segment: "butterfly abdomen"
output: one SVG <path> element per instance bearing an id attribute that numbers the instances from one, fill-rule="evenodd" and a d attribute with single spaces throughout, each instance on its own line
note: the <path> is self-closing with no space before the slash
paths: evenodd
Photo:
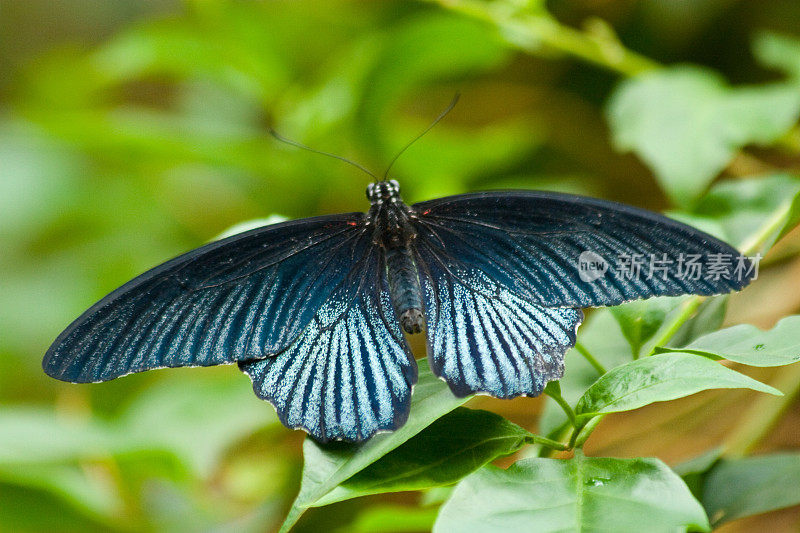
<path id="1" fill-rule="evenodd" d="M 404 330 L 409 333 L 418 333 L 422 331 L 424 326 L 424 317 L 422 311 L 422 298 L 417 268 L 410 251 L 407 246 L 399 246 L 386 248 L 386 262 L 391 301 L 396 313 Z"/>

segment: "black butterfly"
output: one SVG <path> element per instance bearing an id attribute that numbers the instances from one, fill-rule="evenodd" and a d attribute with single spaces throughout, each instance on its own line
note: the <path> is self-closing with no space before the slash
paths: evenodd
<path id="1" fill-rule="evenodd" d="M 42 367 L 51 377 L 72 382 L 99 382 L 154 368 L 236 363 L 251 378 L 256 395 L 273 403 L 284 425 L 303 429 L 319 440 L 364 441 L 378 431 L 397 429 L 406 421 L 418 368 L 402 333 L 426 333 L 430 366 L 459 397 L 479 392 L 502 398 L 540 395 L 546 383 L 562 377 L 564 353 L 574 345 L 583 307 L 613 305 L 650 296 L 693 294 L 710 295 L 742 289 L 754 275 L 754 265 L 728 245 L 700 231 L 657 214 L 608 201 L 548 192 L 519 191 L 466 194 L 407 205 L 401 200 L 397 181 L 378 181 L 368 186 L 369 212 L 325 216 L 269 225 L 209 244 L 155 267 L 114 291 L 84 313 L 58 337 L 45 356 Z M 635 273 L 635 258 L 646 263 Z"/>

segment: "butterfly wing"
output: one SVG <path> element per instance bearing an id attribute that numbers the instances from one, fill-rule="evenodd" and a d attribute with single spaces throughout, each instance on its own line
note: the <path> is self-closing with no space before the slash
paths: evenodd
<path id="1" fill-rule="evenodd" d="M 282 350 L 298 337 L 331 294 L 356 290 L 345 283 L 358 260 L 369 255 L 372 244 L 361 212 L 286 222 L 263 227 L 208 244 L 165 263 L 139 276 L 102 299 L 71 324 L 56 340 L 45 355 L 42 368 L 52 377 L 70 382 L 93 382 L 109 380 L 129 373 L 162 367 L 207 366 L 265 357 Z"/>
<path id="2" fill-rule="evenodd" d="M 660 295 L 713 294 L 734 291 L 746 285 L 753 273 L 740 279 L 730 276 L 688 278 L 681 273 L 678 262 L 666 263 L 652 276 L 645 268 L 638 277 L 611 264 L 605 274 L 594 279 L 582 279 L 577 260 L 587 250 L 608 261 L 621 256 L 655 258 L 700 255 L 700 267 L 709 266 L 714 254 L 739 256 L 732 247 L 695 229 L 651 212 L 601 200 L 554 193 L 521 191 L 459 195 L 415 204 L 417 235 L 415 246 L 425 299 L 429 360 L 434 373 L 446 380 L 455 394 L 485 393 L 502 398 L 539 395 L 547 382 L 562 377 L 564 353 L 574 345 L 576 330 L 583 317 L 579 307 L 613 305 L 626 301 Z"/>
<path id="3" fill-rule="evenodd" d="M 445 250 L 448 258 L 485 274 L 522 297 L 547 307 L 579 307 L 616 305 L 633 299 L 688 294 L 708 295 L 725 293 L 743 288 L 754 275 L 750 262 L 729 245 L 696 229 L 655 213 L 608 201 L 572 195 L 534 191 L 512 191 L 460 195 L 414 204 L 419 213 L 418 226 L 423 238 Z M 608 267 L 598 278 L 585 281 L 579 268 L 579 257 L 585 252 Z"/>
<path id="4" fill-rule="evenodd" d="M 392 309 L 385 274 L 385 264 L 378 248 L 374 247 L 351 271 L 342 287 L 356 287 L 355 291 L 337 290 L 322 306 L 303 333 L 286 349 L 274 356 L 259 360 L 239 363 L 240 369 L 250 376 L 256 394 L 274 405 L 283 424 L 292 428 L 302 428 L 320 441 L 339 440 L 359 442 L 367 439 L 379 430 L 395 430 L 406 422 L 410 408 L 411 386 L 418 380 L 416 363 L 406 343 Z"/>

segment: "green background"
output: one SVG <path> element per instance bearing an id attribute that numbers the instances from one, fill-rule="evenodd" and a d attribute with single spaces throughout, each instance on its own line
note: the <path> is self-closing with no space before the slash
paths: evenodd
<path id="1" fill-rule="evenodd" d="M 549 2 L 448 2 L 175 1 L 0 0 L 0 531 L 269 530 L 280 525 L 297 491 L 302 463 L 302 434 L 281 427 L 271 407 L 253 397 L 248 378 L 233 368 L 162 370 L 97 385 L 75 386 L 51 380 L 41 372 L 41 356 L 58 333 L 93 302 L 143 270 L 208 241 L 238 222 L 275 215 L 291 218 L 366 209 L 364 190 L 371 178 L 342 163 L 279 144 L 268 135 L 268 126 L 313 147 L 349 157 L 381 174 L 392 155 L 439 113 L 458 90 L 462 100 L 446 119 L 402 156 L 392 170 L 408 202 L 473 190 L 511 187 L 551 189 L 586 194 L 701 218 L 724 205 L 724 196 L 710 207 L 698 199 L 714 179 L 734 181 L 765 173 L 792 173 L 800 170 L 800 3 L 795 1 L 693 0 L 556 0 Z M 593 455 L 658 456 L 671 465 L 724 440 L 750 396 L 739 392 L 710 393 L 608 419 L 589 448 Z M 428 530 L 435 513 L 437 494 L 401 493 L 353 500 L 309 511 L 296 530 L 395 531 L 398 513 L 408 519 L 406 530 Z M 767 327 L 800 307 L 800 237 L 793 232 L 772 252 L 758 282 L 731 300 L 727 320 Z M 494 410 L 529 429 L 535 429 L 542 401 L 529 399 L 501 402 L 481 398 L 469 404 Z M 800 448 L 795 405 L 776 425 L 763 449 Z M 797 507 L 729 525 L 725 528 L 797 528 Z M 792 196 L 796 184 L 788 178 L 753 193 L 756 208 Z M 781 379 L 773 368 L 749 373 L 765 380 Z M 722 236 L 737 244 L 735 226 Z M 747 212 L 736 218 L 748 230 Z"/>

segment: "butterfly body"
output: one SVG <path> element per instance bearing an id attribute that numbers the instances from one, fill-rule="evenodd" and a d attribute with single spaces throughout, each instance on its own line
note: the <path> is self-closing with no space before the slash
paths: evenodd
<path id="1" fill-rule="evenodd" d="M 383 182 L 378 182 L 368 185 L 367 196 L 371 204 L 367 224 L 374 227 L 374 242 L 381 247 L 384 260 L 392 305 L 404 331 L 413 334 L 424 330 L 424 317 L 422 301 L 422 293 L 417 266 L 414 260 L 412 247 L 418 232 L 411 221 L 416 217 L 413 209 L 402 201 L 398 183 L 393 180 Z"/>
<path id="2" fill-rule="evenodd" d="M 426 333 L 429 366 L 459 396 L 481 393 L 503 398 L 540 395 L 546 383 L 562 377 L 565 352 L 574 345 L 583 307 L 610 305 L 659 295 L 718 294 L 741 289 L 755 276 L 750 262 L 739 257 L 740 275 L 732 267 L 720 272 L 719 257 L 739 255 L 730 246 L 700 231 L 651 212 L 598 199 L 536 191 L 502 191 L 459 195 L 408 205 L 402 201 L 397 181 L 375 182 L 368 187 L 369 212 L 322 216 L 270 225 L 214 242 L 164 263 L 123 285 L 82 314 L 52 343 L 43 360 L 45 373 L 67 382 L 97 382 L 155 368 L 235 363 L 251 378 L 256 395 L 272 403 L 285 426 L 303 429 L 319 440 L 364 441 L 377 432 L 398 429 L 408 417 L 412 387 L 417 378 L 416 361 L 402 333 Z M 634 255 L 658 260 L 658 268 L 634 277 L 621 259 Z M 696 265 L 709 266 L 709 275 L 686 277 L 684 255 L 700 258 Z M 584 273 L 582 259 L 589 252 L 594 271 Z"/>

